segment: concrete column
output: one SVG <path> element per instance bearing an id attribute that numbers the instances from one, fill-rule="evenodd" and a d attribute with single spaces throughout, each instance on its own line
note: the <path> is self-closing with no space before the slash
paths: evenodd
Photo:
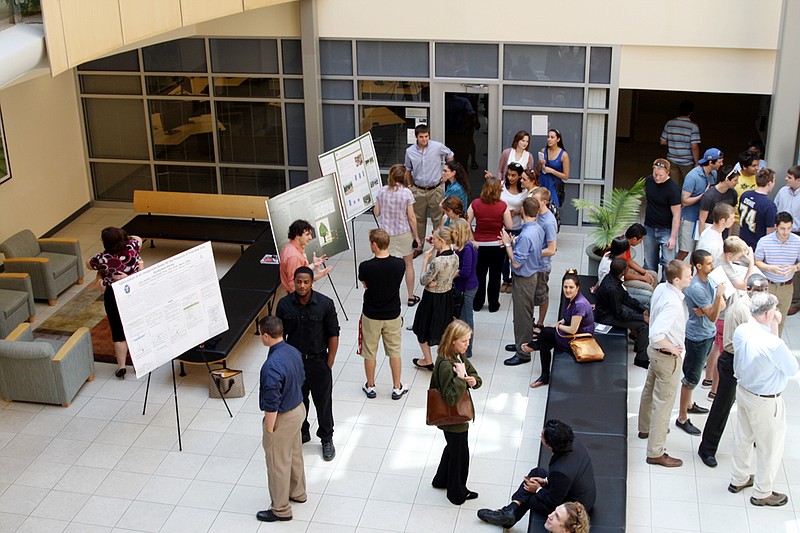
<path id="1" fill-rule="evenodd" d="M 302 53 L 305 123 L 309 181 L 321 177 L 316 157 L 323 151 L 323 141 L 320 68 L 319 55 L 319 42 L 317 8 L 317 0 L 300 0 L 301 43 Z"/>
<path id="2" fill-rule="evenodd" d="M 766 143 L 767 147 L 765 158 L 770 168 L 774 169 L 777 174 L 775 191 L 785 184 L 785 170 L 798 162 L 798 154 L 800 115 L 800 51 L 800 0 L 783 0 L 780 31 L 776 61 L 768 130 Z"/>

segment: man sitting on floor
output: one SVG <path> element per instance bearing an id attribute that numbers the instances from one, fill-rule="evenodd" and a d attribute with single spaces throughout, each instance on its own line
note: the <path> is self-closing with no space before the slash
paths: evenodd
<path id="1" fill-rule="evenodd" d="M 596 499 L 596 488 L 592 462 L 585 447 L 574 439 L 574 434 L 570 426 L 558 420 L 551 419 L 545 423 L 541 436 L 541 443 L 553 452 L 548 469 L 535 467 L 524 480 L 513 496 L 511 503 L 498 510 L 480 509 L 477 514 L 480 519 L 488 523 L 506 528 L 510 528 L 524 516 L 529 509 L 544 515 L 550 514 L 561 504 L 568 501 L 579 501 L 589 513 Z"/>

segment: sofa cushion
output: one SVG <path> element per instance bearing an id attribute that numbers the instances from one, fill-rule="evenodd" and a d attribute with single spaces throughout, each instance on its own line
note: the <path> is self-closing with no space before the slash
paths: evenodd
<path id="1" fill-rule="evenodd" d="M 0 249 L 8 258 L 25 257 L 37 257 L 41 251 L 39 244 L 34 234 L 29 230 L 23 230 L 9 238 L 0 245 Z"/>
<path id="2" fill-rule="evenodd" d="M 57 278 L 75 266 L 78 258 L 74 256 L 63 254 L 48 252 L 41 252 L 40 257 L 48 258 L 51 262 L 54 278 Z"/>
<path id="3" fill-rule="evenodd" d="M 0 289 L 0 310 L 1 308 L 5 319 L 9 319 L 19 308 L 27 304 L 28 296 L 25 292 L 12 290 Z"/>

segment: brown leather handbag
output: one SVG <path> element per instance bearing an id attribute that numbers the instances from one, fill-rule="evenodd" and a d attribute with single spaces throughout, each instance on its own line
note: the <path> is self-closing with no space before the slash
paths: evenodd
<path id="1" fill-rule="evenodd" d="M 602 349 L 594 338 L 592 334 L 587 333 L 573 335 L 569 343 L 571 349 L 577 362 L 580 363 L 600 361 L 604 360 L 604 353 Z"/>
<path id="2" fill-rule="evenodd" d="M 471 421 L 474 417 L 473 405 L 471 399 L 469 387 L 464 393 L 455 406 L 451 406 L 446 402 L 442 392 L 438 389 L 428 389 L 427 404 L 426 425 L 443 426 L 461 424 Z"/>

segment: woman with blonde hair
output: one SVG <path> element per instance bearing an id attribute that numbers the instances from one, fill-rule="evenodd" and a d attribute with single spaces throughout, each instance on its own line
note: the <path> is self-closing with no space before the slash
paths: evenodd
<path id="1" fill-rule="evenodd" d="M 413 251 L 416 243 L 420 243 L 417 227 L 416 217 L 413 207 L 415 201 L 412 193 L 405 185 L 405 177 L 406 169 L 404 165 L 396 164 L 391 167 L 388 176 L 387 185 L 381 188 L 376 197 L 375 201 L 374 214 L 381 217 L 380 222 L 380 228 L 386 230 L 390 237 L 389 254 L 396 257 L 403 257 L 405 264 L 405 278 L 408 294 L 407 304 L 411 308 L 421 300 L 414 293 L 415 274 L 413 264 Z"/>
<path id="2" fill-rule="evenodd" d="M 454 248 L 459 260 L 459 267 L 458 274 L 454 281 L 454 296 L 456 303 L 455 315 L 474 329 L 473 303 L 478 286 L 478 281 L 476 270 L 478 255 L 478 250 L 473 241 L 473 236 L 470 225 L 463 219 L 456 219 L 451 226 L 451 236 Z M 471 358 L 473 343 L 471 338 L 466 354 L 466 358 Z"/>
<path id="3" fill-rule="evenodd" d="M 430 347 L 439 344 L 441 337 L 447 326 L 453 318 L 453 281 L 458 272 L 459 262 L 452 245 L 451 228 L 441 226 L 432 232 L 431 247 L 423 255 L 421 283 L 424 287 L 423 295 L 415 315 L 412 330 L 417 337 L 423 356 L 412 360 L 415 366 L 429 370 L 434 368 Z"/>
<path id="4" fill-rule="evenodd" d="M 560 505 L 548 516 L 544 526 L 546 530 L 552 533 L 590 533 L 590 521 L 588 513 L 580 502 L 566 502 Z"/>
<path id="5" fill-rule="evenodd" d="M 472 330 L 463 320 L 452 320 L 444 332 L 438 350 L 438 355 L 429 388 L 440 390 L 447 405 L 455 406 L 468 389 L 476 389 L 481 386 L 482 380 L 469 360 L 464 356 L 472 335 Z M 446 442 L 437 471 L 431 483 L 436 488 L 446 489 L 448 501 L 459 506 L 468 500 L 478 498 L 478 493 L 469 490 L 466 486 L 469 468 L 469 459 L 468 436 L 469 422 L 438 427 L 443 431 Z"/>

